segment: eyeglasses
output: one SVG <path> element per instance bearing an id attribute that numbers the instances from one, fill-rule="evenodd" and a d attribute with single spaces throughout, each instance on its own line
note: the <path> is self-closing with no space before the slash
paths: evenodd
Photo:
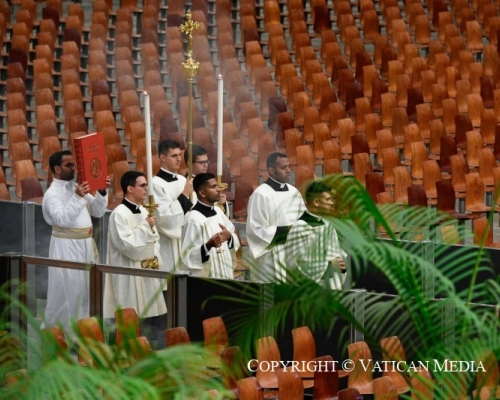
<path id="1" fill-rule="evenodd" d="M 208 166 L 210 163 L 210 161 L 208 160 L 204 161 L 194 161 L 194 163 L 197 163 L 203 166 Z"/>
<path id="2" fill-rule="evenodd" d="M 62 165 L 65 167 L 68 168 L 72 169 L 70 168 L 75 168 L 76 164 L 74 163 L 67 163 Z"/>
<path id="3" fill-rule="evenodd" d="M 148 184 L 146 183 L 142 183 L 144 184 L 139 184 L 133 185 L 135 186 L 133 187 L 138 186 L 144 189 L 148 188 Z"/>

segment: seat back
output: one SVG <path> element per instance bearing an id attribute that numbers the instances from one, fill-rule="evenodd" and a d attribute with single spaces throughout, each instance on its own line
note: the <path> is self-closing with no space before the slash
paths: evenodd
<path id="1" fill-rule="evenodd" d="M 216 317 L 210 318 L 203 320 L 204 343 L 205 347 L 212 349 L 219 357 L 221 352 L 229 343 L 226 327 L 222 318 L 218 316 Z"/>
<path id="2" fill-rule="evenodd" d="M 43 189 L 41 185 L 39 180 L 35 177 L 28 177 L 21 180 L 22 194 L 21 200 L 23 201 L 32 200 L 38 202 L 40 202 L 43 195 Z"/>
<path id="3" fill-rule="evenodd" d="M 313 334 L 308 326 L 301 326 L 303 327 L 294 328 L 292 331 L 293 345 L 293 360 L 301 362 L 308 362 L 313 360 L 316 356 L 316 349 L 315 340 Z"/>
<path id="4" fill-rule="evenodd" d="M 489 211 L 484 202 L 484 186 L 478 172 L 472 172 L 465 175 L 466 187 L 465 209 L 469 211 L 483 211 L 481 212 Z"/>
<path id="5" fill-rule="evenodd" d="M 396 203 L 407 204 L 408 202 L 408 198 L 407 189 L 412 183 L 410 174 L 408 170 L 405 166 L 401 166 L 393 168 L 394 178 L 394 199 Z"/>
<path id="6" fill-rule="evenodd" d="M 146 337 L 142 336 L 138 336 L 140 337 L 129 338 L 128 343 L 130 347 L 131 356 L 136 360 L 141 360 L 145 358 L 150 355 L 153 351 L 151 345 Z"/>
<path id="7" fill-rule="evenodd" d="M 11 200 L 9 190 L 4 182 L 0 182 L 0 200 Z"/>
<path id="8" fill-rule="evenodd" d="M 363 400 L 363 397 L 356 388 L 348 388 L 338 391 L 337 396 L 338 394 L 338 400 Z"/>
<path id="9" fill-rule="evenodd" d="M 493 243 L 493 229 L 491 224 L 486 217 L 481 217 L 483 218 L 478 218 L 473 221 L 474 245 L 480 245 L 488 247 Z"/>
<path id="10" fill-rule="evenodd" d="M 456 201 L 455 192 L 452 183 L 448 180 L 444 179 L 436 182 L 437 198 L 437 209 L 443 211 L 447 212 L 456 210 Z"/>
<path id="11" fill-rule="evenodd" d="M 426 207 L 428 206 L 427 199 L 425 192 L 422 185 L 417 185 L 413 184 L 415 185 L 411 185 L 407 188 L 408 198 L 408 205 L 411 206 L 417 206 Z"/>
<path id="12" fill-rule="evenodd" d="M 365 176 L 369 173 L 373 172 L 373 167 L 371 162 L 369 153 L 358 153 L 353 156 L 354 164 L 354 175 L 357 180 L 364 186 L 366 186 Z"/>
<path id="13" fill-rule="evenodd" d="M 190 344 L 191 342 L 189 335 L 185 327 L 175 327 L 174 328 L 170 328 L 165 331 L 166 342 L 167 346 L 170 346 L 186 344 Z"/>
<path id="14" fill-rule="evenodd" d="M 36 178 L 37 174 L 32 160 L 30 159 L 25 159 L 23 160 L 15 161 L 14 166 L 15 164 L 16 170 L 16 187 L 15 192 L 16 196 L 20 199 L 22 198 L 22 187 L 21 183 L 23 179 L 30 177 Z"/>
<path id="15" fill-rule="evenodd" d="M 438 164 L 436 160 L 427 160 L 422 163 L 423 177 L 423 185 L 426 195 L 428 199 L 435 199 L 437 196 L 436 182 L 441 179 L 441 172 Z"/>
<path id="16" fill-rule="evenodd" d="M 248 376 L 247 369 L 241 349 L 237 346 L 233 346 L 231 347 L 227 347 L 221 351 L 222 371 L 223 379 L 223 383 L 226 388 L 230 390 L 234 390 L 237 389 L 237 383 L 240 379 L 244 379 Z"/>
<path id="17" fill-rule="evenodd" d="M 327 356 L 318 357 L 313 360 L 315 364 L 313 398 L 313 400 L 317 400 L 334 398 L 337 394 L 339 387 L 339 379 L 338 372 L 334 365 L 332 356 L 326 355 Z"/>
<path id="18" fill-rule="evenodd" d="M 273 362 L 280 361 L 281 359 L 280 351 L 274 338 L 270 336 L 266 336 L 268 337 L 259 338 L 256 343 L 256 349 L 257 359 L 261 362 Z M 256 372 L 256 377 L 261 387 L 266 388 L 277 388 L 276 373 L 273 369 L 265 370 L 258 368 Z"/>
<path id="19" fill-rule="evenodd" d="M 365 174 L 366 189 L 373 201 L 377 203 L 377 194 L 385 191 L 385 187 L 384 182 L 382 176 L 378 173 L 372 173 L 374 172 Z"/>
<path id="20" fill-rule="evenodd" d="M 367 364 L 371 364 L 373 359 L 371 352 L 366 342 L 360 341 L 348 345 L 348 355 L 354 364 L 354 369 L 350 372 L 348 380 L 348 387 L 358 389 L 363 394 L 369 394 L 373 392 L 371 387 L 372 377 L 372 369 L 370 365 L 365 369 L 361 363 L 361 360 L 369 360 Z"/>
<path id="21" fill-rule="evenodd" d="M 425 400 L 434 398 L 434 383 L 431 375 L 428 370 L 423 369 L 414 373 L 411 378 L 411 400 Z"/>
<path id="22" fill-rule="evenodd" d="M 374 398 L 378 400 L 398 400 L 398 394 L 394 385 L 389 377 L 385 376 L 378 378 L 374 379 L 372 383 L 373 388 Z"/>
<path id="23" fill-rule="evenodd" d="M 63 331 L 58 326 L 49 327 L 42 330 L 42 335 L 46 338 L 49 343 L 49 346 L 55 346 L 56 351 L 58 355 L 62 355 L 67 349 L 67 343 Z M 45 346 L 44 347 L 45 350 Z"/>
<path id="24" fill-rule="evenodd" d="M 237 385 L 238 393 L 240 399 L 251 400 L 264 400 L 262 388 L 258 384 L 256 377 L 249 377 L 237 381 Z"/>
<path id="25" fill-rule="evenodd" d="M 88 366 L 92 366 L 96 364 L 96 362 L 105 361 L 106 351 L 103 331 L 102 330 L 96 317 L 89 317 L 78 320 L 77 325 L 80 338 L 80 347 L 78 353 L 78 360 L 81 365 Z"/>
<path id="26" fill-rule="evenodd" d="M 123 309 L 116 310 L 114 314 L 116 322 L 115 339 L 115 345 L 123 345 L 125 340 L 126 339 L 137 338 L 141 336 L 141 330 L 137 313 L 134 308 L 127 308 Z"/>
<path id="27" fill-rule="evenodd" d="M 304 390 L 300 374 L 292 369 L 281 369 L 277 371 L 278 381 L 278 396 L 280 399 L 295 400 L 303 400 L 304 396 Z"/>

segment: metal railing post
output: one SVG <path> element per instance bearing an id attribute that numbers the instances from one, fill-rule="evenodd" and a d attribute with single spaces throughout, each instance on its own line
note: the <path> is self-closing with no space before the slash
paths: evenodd
<path id="1" fill-rule="evenodd" d="M 36 250 L 35 246 L 36 242 L 35 215 L 35 211 L 37 204 L 33 202 L 23 202 L 22 211 L 23 209 L 23 241 L 22 246 L 24 255 L 36 255 Z M 25 287 L 27 303 L 27 307 L 33 315 L 36 315 L 36 298 L 35 293 L 36 289 L 35 286 L 37 282 L 35 268 L 30 268 L 25 272 L 27 273 L 26 280 L 29 284 L 26 283 Z"/>
<path id="2" fill-rule="evenodd" d="M 424 297 L 430 298 L 434 298 L 435 290 L 435 283 L 433 278 L 433 274 L 429 274 L 424 271 L 422 277 L 422 283 L 423 293 Z M 422 242 L 423 249 L 422 256 L 430 265 L 434 265 L 434 250 L 435 242 L 431 241 Z"/>
<path id="3" fill-rule="evenodd" d="M 103 280 L 103 274 L 95 265 L 91 265 L 89 273 L 89 311 L 91 316 L 96 316 L 101 319 L 103 318 L 103 311 L 102 307 L 103 301 L 103 286 L 102 288 Z"/>
<path id="4" fill-rule="evenodd" d="M 354 289 L 350 291 L 355 293 L 351 306 L 352 308 L 352 313 L 360 325 L 364 328 L 365 305 L 366 289 Z M 350 338 L 352 343 L 364 340 L 364 334 L 358 330 L 351 324 L 350 331 Z"/>
<path id="5" fill-rule="evenodd" d="M 188 276 L 186 275 L 180 274 L 178 275 L 171 275 L 168 280 L 167 287 L 167 327 L 170 328 L 180 326 L 187 327 L 187 292 Z"/>

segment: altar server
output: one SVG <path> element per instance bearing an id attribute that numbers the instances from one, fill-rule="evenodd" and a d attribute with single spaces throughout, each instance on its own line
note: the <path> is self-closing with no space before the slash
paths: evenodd
<path id="1" fill-rule="evenodd" d="M 250 197 L 248 205 L 248 213 L 246 230 L 249 246 L 254 259 L 253 265 L 251 265 L 251 275 L 253 280 L 260 281 L 284 281 L 286 277 L 284 246 L 290 228 L 304 212 L 305 206 L 299 191 L 289 183 L 291 172 L 289 158 L 283 153 L 276 152 L 269 155 L 267 161 L 267 170 L 270 177 L 256 189 Z"/>
<path id="2" fill-rule="evenodd" d="M 182 252 L 182 260 L 187 271 L 196 276 L 227 279 L 233 279 L 233 271 L 236 265 L 235 251 L 241 246 L 235 231 L 235 227 L 217 204 L 220 198 L 220 190 L 215 176 L 210 173 L 202 173 L 195 177 L 193 183 L 198 200 L 192 210 L 187 214 L 183 233 Z"/>

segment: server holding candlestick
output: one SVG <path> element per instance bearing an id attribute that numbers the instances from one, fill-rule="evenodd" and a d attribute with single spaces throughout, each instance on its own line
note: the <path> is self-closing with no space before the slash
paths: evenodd
<path id="1" fill-rule="evenodd" d="M 220 191 L 227 189 L 227 184 L 222 182 L 223 166 L 223 80 L 221 75 L 219 73 L 218 80 L 218 95 L 217 118 L 217 185 Z M 224 250 L 219 245 L 217 248 L 217 252 L 220 253 Z M 217 203 L 220 208 L 225 211 L 223 206 L 219 203 Z"/>
<path id="2" fill-rule="evenodd" d="M 223 78 L 219 73 L 218 80 L 218 91 L 217 122 L 217 183 L 220 190 L 222 191 L 226 189 L 228 185 L 222 182 L 223 168 Z M 218 203 L 219 207 L 224 210 L 224 207 Z"/>
<path id="3" fill-rule="evenodd" d="M 181 144 L 168 138 L 160 142 L 158 146 L 158 156 L 160 160 L 160 170 L 153 180 L 152 184 L 156 200 L 159 204 L 157 211 L 157 228 L 160 234 L 160 251 L 164 264 L 161 269 L 170 272 L 178 272 L 181 264 L 181 243 L 182 229 L 184 225 L 185 214 L 194 206 L 191 201 L 193 189 L 192 176 L 192 156 L 188 162 L 189 171 L 187 179 L 178 173 L 182 158 Z M 192 21 L 191 12 L 187 10 L 186 17 L 186 22 L 179 27 L 180 31 L 188 35 L 188 53 L 187 60 L 181 64 L 188 80 L 188 117 L 187 148 L 191 155 L 193 128 L 192 120 L 193 80 L 200 64 L 194 61 L 192 55 L 192 31 L 199 28 L 199 24 Z"/>
<path id="4" fill-rule="evenodd" d="M 154 210 L 159 206 L 154 202 L 153 181 L 152 151 L 151 147 L 152 145 L 151 131 L 150 116 L 150 99 L 149 95 L 145 90 L 144 94 L 145 100 L 144 111 L 145 125 L 146 147 L 146 174 L 148 186 L 148 202 L 144 206 L 147 210 L 150 217 L 154 215 Z M 155 232 L 154 228 L 151 229 Z"/>
<path id="5" fill-rule="evenodd" d="M 220 74 L 218 77 L 218 97 L 217 112 L 217 170 L 218 180 L 220 181 L 222 175 L 223 167 L 223 79 Z"/>

